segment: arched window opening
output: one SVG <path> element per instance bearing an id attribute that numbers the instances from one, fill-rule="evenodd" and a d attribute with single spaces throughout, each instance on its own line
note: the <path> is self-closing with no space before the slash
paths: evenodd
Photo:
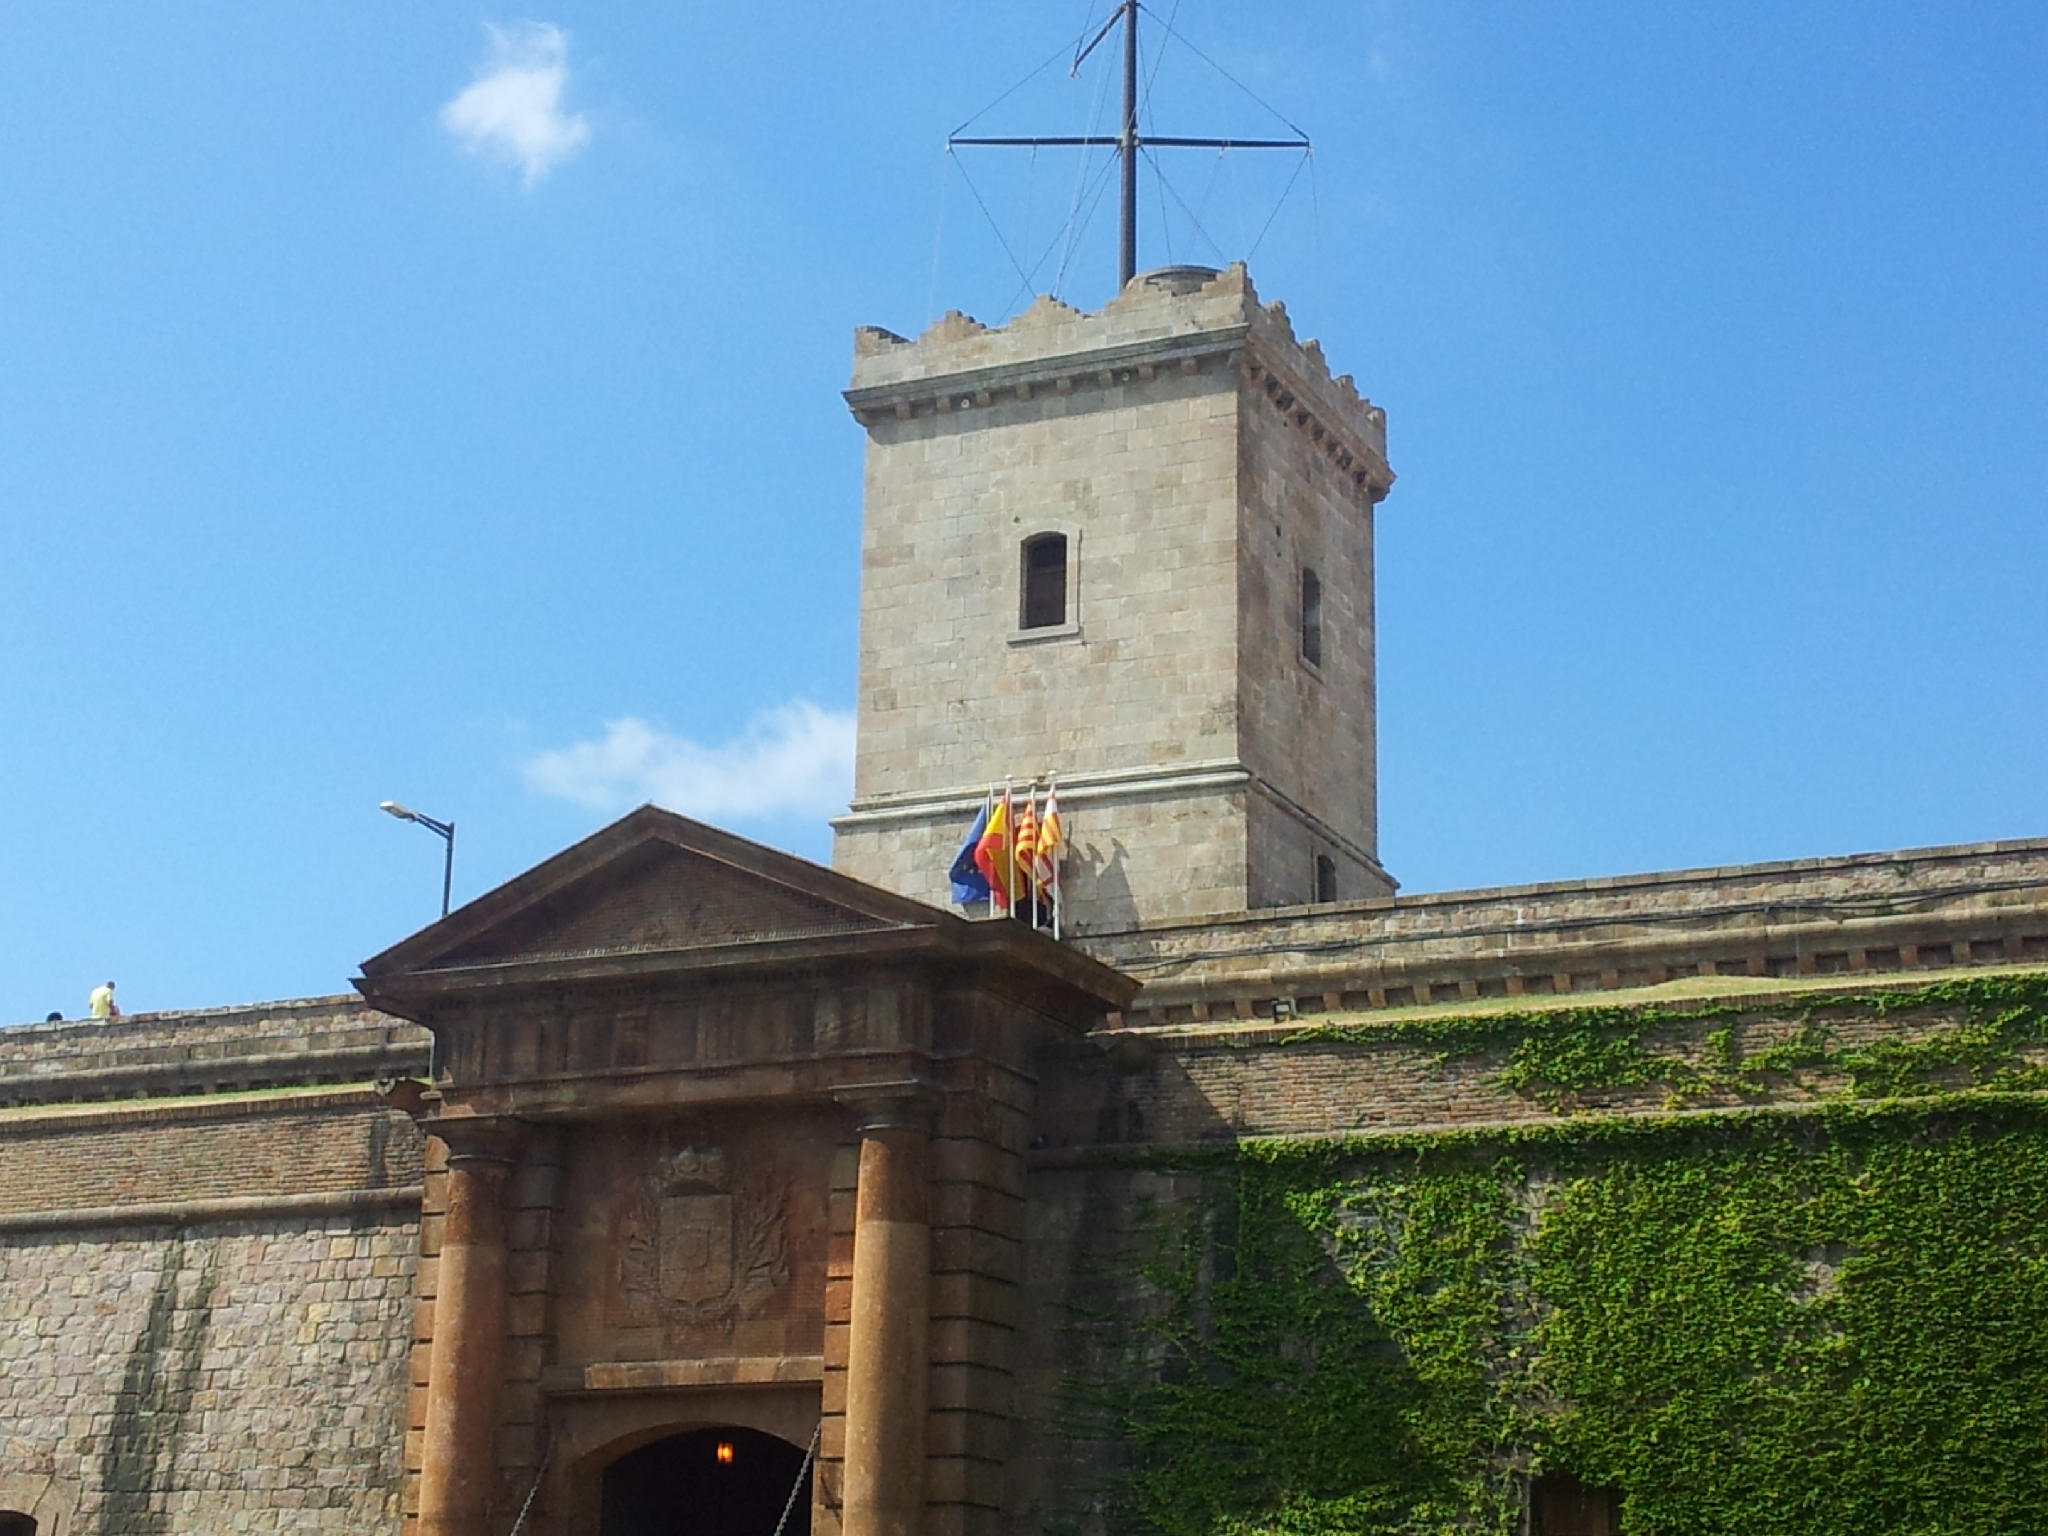
<path id="1" fill-rule="evenodd" d="M 1301 600 L 1300 647 L 1302 658 L 1312 665 L 1320 667 L 1322 663 L 1322 585 L 1315 571 L 1304 567 L 1301 574 Z"/>
<path id="2" fill-rule="evenodd" d="M 1068 541 L 1063 533 L 1044 533 L 1026 539 L 1022 547 L 1022 566 L 1020 628 L 1025 630 L 1061 626 L 1067 622 Z"/>
<path id="3" fill-rule="evenodd" d="M 1327 854 L 1318 854 L 1315 858 L 1315 901 L 1319 903 L 1330 903 L 1338 900 L 1337 881 L 1337 871 L 1334 859 Z"/>
<path id="4" fill-rule="evenodd" d="M 36 1536 L 38 1522 L 30 1515 L 14 1511 L 0 1511 L 0 1536 Z"/>

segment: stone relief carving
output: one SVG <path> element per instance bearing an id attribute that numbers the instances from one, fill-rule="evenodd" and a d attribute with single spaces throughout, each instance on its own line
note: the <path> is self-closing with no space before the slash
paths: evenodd
<path id="1" fill-rule="evenodd" d="M 722 1148 L 692 1146 L 666 1152 L 621 1212 L 617 1228 L 611 1322 L 623 1327 L 663 1326 L 670 1331 L 725 1324 L 758 1314 L 789 1278 L 786 1235 L 790 1195 L 788 1180 L 766 1173 L 736 1183 Z"/>

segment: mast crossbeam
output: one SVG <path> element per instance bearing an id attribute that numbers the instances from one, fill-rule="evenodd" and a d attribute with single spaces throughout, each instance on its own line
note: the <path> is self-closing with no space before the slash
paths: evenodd
<path id="1" fill-rule="evenodd" d="M 1115 148 L 1121 161 L 1119 288 L 1128 283 L 1136 272 L 1138 202 L 1137 171 L 1139 152 L 1147 148 L 1204 148 L 1225 151 L 1236 149 L 1282 149 L 1312 151 L 1306 136 L 1286 139 L 1216 138 L 1141 134 L 1138 125 L 1138 0 L 1124 0 L 1090 43 L 1076 54 L 1075 71 L 1121 20 L 1124 31 L 1122 130 L 1114 135 L 984 136 L 950 136 L 947 147 L 1025 147 L 1029 148 L 1100 147 Z"/>

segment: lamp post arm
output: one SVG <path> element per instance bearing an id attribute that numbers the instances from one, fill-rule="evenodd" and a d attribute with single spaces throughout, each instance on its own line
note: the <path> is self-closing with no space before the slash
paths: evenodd
<path id="1" fill-rule="evenodd" d="M 445 841 L 444 877 L 442 916 L 446 917 L 450 910 L 450 900 L 452 888 L 452 870 L 455 841 L 455 825 L 450 822 L 445 824 L 434 823 L 434 829 L 443 832 Z"/>

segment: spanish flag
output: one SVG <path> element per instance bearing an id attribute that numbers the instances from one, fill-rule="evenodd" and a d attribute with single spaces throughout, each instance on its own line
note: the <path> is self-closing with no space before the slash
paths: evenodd
<path id="1" fill-rule="evenodd" d="M 1008 910 L 1008 896 L 1013 876 L 1011 857 L 1010 797 L 1007 793 L 995 803 L 974 853 L 974 864 L 989 885 L 992 903 L 1000 909 Z"/>

